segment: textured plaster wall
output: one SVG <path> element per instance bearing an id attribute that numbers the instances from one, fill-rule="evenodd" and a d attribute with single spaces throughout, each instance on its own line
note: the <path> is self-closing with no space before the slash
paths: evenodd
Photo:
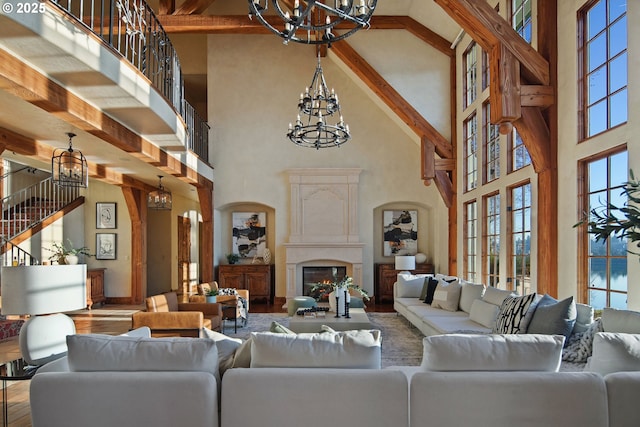
<path id="1" fill-rule="evenodd" d="M 316 64 L 314 48 L 293 43 L 286 47 L 276 36 L 230 35 L 208 36 L 208 73 L 209 122 L 212 127 L 212 161 L 215 177 L 215 264 L 224 263 L 224 254 L 230 251 L 231 241 L 225 228 L 230 226 L 230 213 L 238 203 L 245 208 L 253 203 L 266 208 L 276 219 L 268 219 L 270 240 L 269 244 L 276 267 L 276 296 L 285 296 L 284 243 L 288 242 L 289 228 L 289 185 L 285 169 L 311 167 L 361 167 L 359 201 L 360 239 L 365 245 L 364 287 L 371 291 L 373 287 L 373 262 L 392 262 L 392 258 L 382 257 L 381 210 L 386 206 L 419 206 L 420 228 L 419 249 L 427 254 L 439 270 L 447 268 L 447 210 L 435 186 L 424 186 L 420 178 L 420 146 L 378 107 L 375 101 L 337 65 L 332 54 L 321 61 L 329 89 L 334 87 L 341 101 L 345 121 L 350 125 L 353 139 L 342 147 L 318 151 L 294 146 L 285 136 L 289 122 L 294 121 L 297 113 L 296 104 L 300 94 L 310 83 Z M 407 66 L 406 73 L 419 73 Z M 407 52 L 407 58 L 415 53 Z"/>

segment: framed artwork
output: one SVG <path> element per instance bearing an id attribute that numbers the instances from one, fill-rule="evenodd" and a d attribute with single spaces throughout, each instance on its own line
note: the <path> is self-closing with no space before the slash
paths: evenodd
<path id="1" fill-rule="evenodd" d="M 113 229 L 117 228 L 116 215 L 116 202 L 97 202 L 96 205 L 96 229 Z"/>
<path id="2" fill-rule="evenodd" d="M 116 260 L 116 251 L 117 237 L 116 233 L 96 233 L 96 253 L 95 257 L 99 260 Z"/>
<path id="3" fill-rule="evenodd" d="M 417 210 L 385 210 L 383 213 L 383 234 L 384 238 L 383 245 L 383 256 L 409 255 L 415 255 L 417 252 L 417 241 L 418 233 Z"/>
<path id="4" fill-rule="evenodd" d="M 246 258 L 250 258 L 263 257 L 264 251 L 266 247 L 266 212 L 232 212 L 232 253 L 238 255 L 241 259 Z"/>

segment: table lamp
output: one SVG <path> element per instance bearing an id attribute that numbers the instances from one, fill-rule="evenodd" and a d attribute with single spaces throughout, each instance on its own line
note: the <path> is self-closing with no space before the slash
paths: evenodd
<path id="1" fill-rule="evenodd" d="M 1 311 L 3 315 L 32 315 L 21 327 L 19 338 L 19 344 L 23 359 L 30 365 L 40 366 L 65 355 L 67 351 L 66 336 L 76 333 L 74 321 L 62 312 L 86 308 L 86 265 L 82 265 L 29 266 L 3 267 L 0 278 L 2 304 Z"/>
<path id="2" fill-rule="evenodd" d="M 415 256 L 411 255 L 406 256 L 395 256 L 395 270 L 400 270 L 400 274 L 410 274 L 410 270 L 415 270 Z"/>

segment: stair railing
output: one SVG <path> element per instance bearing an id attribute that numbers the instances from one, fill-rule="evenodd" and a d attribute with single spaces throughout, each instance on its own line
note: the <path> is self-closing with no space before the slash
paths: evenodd
<path id="1" fill-rule="evenodd" d="M 40 182 L 20 190 L 6 197 L 1 200 L 2 209 L 1 234 L 5 240 L 9 240 L 39 223 L 79 197 L 79 187 L 61 187 L 54 184 L 49 176 Z"/>
<path id="2" fill-rule="evenodd" d="M 2 265 L 6 266 L 29 265 L 39 265 L 40 263 L 39 259 L 35 257 L 31 254 L 3 237 L 1 237 L 2 243 L 4 246 L 3 261 Z"/>

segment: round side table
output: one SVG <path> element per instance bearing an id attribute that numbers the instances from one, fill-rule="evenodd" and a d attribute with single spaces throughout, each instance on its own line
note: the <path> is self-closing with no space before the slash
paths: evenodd
<path id="1" fill-rule="evenodd" d="M 28 365 L 24 359 L 21 358 L 6 362 L 0 364 L 0 381 L 1 379 L 3 388 L 2 392 L 3 400 L 3 411 L 4 415 L 3 420 L 3 426 L 8 427 L 8 403 L 7 382 L 12 381 L 27 380 L 32 378 L 35 374 L 38 368 L 37 366 Z"/>

